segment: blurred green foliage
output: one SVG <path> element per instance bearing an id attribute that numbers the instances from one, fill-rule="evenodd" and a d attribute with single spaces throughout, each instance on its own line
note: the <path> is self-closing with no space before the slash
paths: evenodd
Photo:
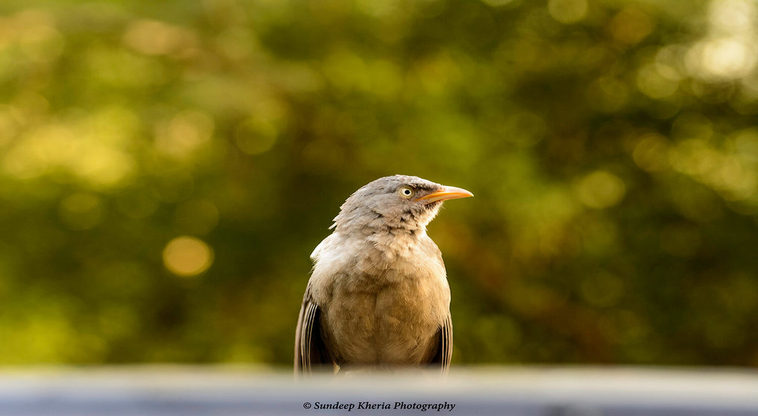
<path id="1" fill-rule="evenodd" d="M 476 199 L 450 203 L 429 229 L 445 255 L 453 293 L 456 363 L 563 362 L 758 366 L 758 137 L 757 4 L 748 0 L 678 1 L 559 0 L 277 1 L 66 1 L 4 0 L 0 5 L 0 363 L 243 362 L 289 364 L 296 316 L 310 268 L 309 253 L 324 236 L 341 202 L 356 188 L 379 176 L 402 172 L 473 190 Z"/>

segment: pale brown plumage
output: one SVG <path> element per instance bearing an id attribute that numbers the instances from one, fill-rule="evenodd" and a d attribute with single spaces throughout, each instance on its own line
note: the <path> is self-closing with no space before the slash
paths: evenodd
<path id="1" fill-rule="evenodd" d="M 387 368 L 413 366 L 439 366 L 444 373 L 449 368 L 452 351 L 452 323 L 449 310 L 450 292 L 440 251 L 426 233 L 426 225 L 434 218 L 444 200 L 472 196 L 470 192 L 458 188 L 448 187 L 413 176 L 396 175 L 378 179 L 362 187 L 347 199 L 334 221 L 334 232 L 320 243 L 312 254 L 314 268 L 306 289 L 297 325 L 294 364 L 296 373 L 308 373 L 319 368 L 334 370 L 341 368 Z"/>

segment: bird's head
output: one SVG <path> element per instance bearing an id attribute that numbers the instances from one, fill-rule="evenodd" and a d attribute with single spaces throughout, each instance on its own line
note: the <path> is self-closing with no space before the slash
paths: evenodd
<path id="1" fill-rule="evenodd" d="M 441 185 L 415 176 L 395 175 L 377 179 L 360 188 L 349 197 L 341 207 L 340 213 L 335 217 L 333 226 L 339 231 L 358 230 L 368 232 L 379 230 L 407 230 L 413 232 L 420 229 L 425 229 L 426 225 L 436 216 L 443 201 L 453 199 L 472 197 L 472 193 L 464 189 Z"/>

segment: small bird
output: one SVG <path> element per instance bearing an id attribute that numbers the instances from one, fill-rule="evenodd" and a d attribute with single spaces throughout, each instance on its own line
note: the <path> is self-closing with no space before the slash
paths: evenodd
<path id="1" fill-rule="evenodd" d="M 318 245 L 311 255 L 314 265 L 303 299 L 296 330 L 294 366 L 296 375 L 322 369 L 334 371 L 407 367 L 438 366 L 445 374 L 449 368 L 452 351 L 452 323 L 450 313 L 450 291 L 440 250 L 426 232 L 426 227 L 438 213 L 443 201 L 474 196 L 465 189 L 441 185 L 415 176 L 395 175 L 377 179 L 360 188 L 345 201 L 330 228 L 334 231 Z"/>

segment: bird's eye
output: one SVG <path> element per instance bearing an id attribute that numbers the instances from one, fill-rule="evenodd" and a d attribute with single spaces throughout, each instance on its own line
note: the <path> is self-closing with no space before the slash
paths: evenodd
<path id="1" fill-rule="evenodd" d="M 406 198 L 409 198 L 413 196 L 414 192 L 411 188 L 406 187 L 402 187 L 399 191 L 402 196 Z"/>

